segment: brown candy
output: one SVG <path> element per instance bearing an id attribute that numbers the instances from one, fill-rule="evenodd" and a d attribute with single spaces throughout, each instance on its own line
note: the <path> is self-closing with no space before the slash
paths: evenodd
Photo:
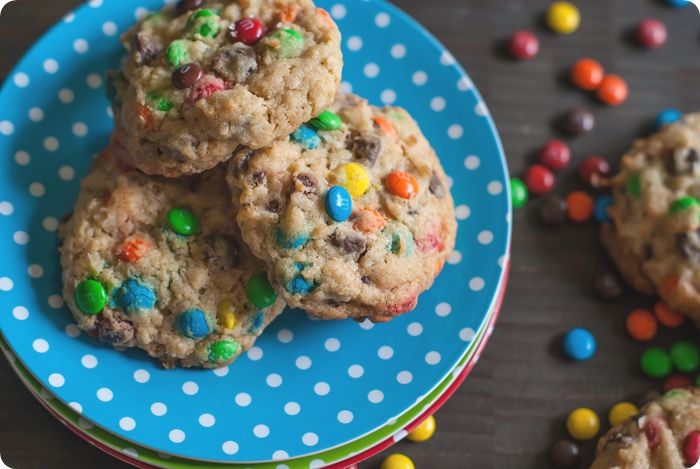
<path id="1" fill-rule="evenodd" d="M 568 212 L 567 202 L 561 197 L 555 195 L 551 195 L 544 198 L 541 202 L 539 211 L 541 220 L 546 224 L 551 226 L 563 224 L 567 220 Z"/>
<path id="2" fill-rule="evenodd" d="M 198 82 L 204 75 L 203 69 L 197 64 L 191 63 L 183 66 L 175 70 L 172 75 L 172 83 L 175 88 L 182 89 L 190 88 Z"/>
<path id="3" fill-rule="evenodd" d="M 550 449 L 549 454 L 549 458 L 552 465 L 558 469 L 572 469 L 578 465 L 580 456 L 579 452 L 579 448 L 577 444 L 571 441 L 562 439 L 556 442 Z"/>
<path id="4" fill-rule="evenodd" d="M 622 291 L 622 285 L 617 276 L 614 273 L 607 271 L 602 272 L 595 278 L 594 285 L 597 292 L 602 298 L 611 299 L 619 297 Z"/>
<path id="5" fill-rule="evenodd" d="M 176 10 L 179 15 L 198 8 L 204 3 L 204 0 L 181 0 L 177 3 Z"/>
<path id="6" fill-rule="evenodd" d="M 595 123 L 595 119 L 591 111 L 583 108 L 575 108 L 565 115 L 563 122 L 563 130 L 567 133 L 573 136 L 579 136 L 593 130 Z"/>

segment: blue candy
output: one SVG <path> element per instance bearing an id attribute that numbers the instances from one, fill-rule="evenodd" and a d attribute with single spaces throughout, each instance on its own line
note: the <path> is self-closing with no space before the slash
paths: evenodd
<path id="1" fill-rule="evenodd" d="M 253 316 L 252 322 L 248 330 L 248 333 L 255 333 L 261 328 L 263 324 L 265 319 L 265 315 L 263 311 L 258 311 L 254 317 Z"/>
<path id="2" fill-rule="evenodd" d="M 133 278 L 130 278 L 119 287 L 115 289 L 110 300 L 110 307 L 114 308 L 118 308 L 128 313 L 134 313 L 146 311 L 152 309 L 155 305 L 157 299 L 155 291 L 150 287 Z"/>
<path id="3" fill-rule="evenodd" d="M 297 249 L 303 246 L 309 239 L 309 235 L 306 233 L 302 233 L 292 237 L 288 237 L 279 227 L 276 231 L 276 240 L 278 245 L 283 248 L 292 250 Z"/>
<path id="4" fill-rule="evenodd" d="M 328 191 L 326 195 L 326 204 L 325 202 L 326 211 L 331 218 L 335 221 L 340 222 L 347 220 L 350 216 L 352 212 L 352 199 L 347 189 L 341 186 L 332 186 Z"/>
<path id="5" fill-rule="evenodd" d="M 680 110 L 672 108 L 668 108 L 660 112 L 657 116 L 655 120 L 655 128 L 659 129 L 666 125 L 674 123 L 680 120 L 683 114 Z"/>
<path id="6" fill-rule="evenodd" d="M 315 149 L 319 147 L 321 140 L 314 129 L 308 125 L 304 124 L 301 126 L 291 134 L 291 139 L 296 142 L 300 144 L 307 149 Z"/>
<path id="7" fill-rule="evenodd" d="M 206 337 L 211 331 L 210 325 L 209 325 L 206 314 L 201 309 L 190 309 L 181 314 L 178 319 L 178 325 L 181 335 L 195 339 Z"/>
<path id="8" fill-rule="evenodd" d="M 310 293 L 313 289 L 313 284 L 301 276 L 296 276 L 288 282 L 286 286 L 286 290 L 290 293 L 295 294 L 306 295 Z"/>
<path id="9" fill-rule="evenodd" d="M 596 341 L 593 335 L 588 330 L 581 328 L 574 328 L 565 335 L 563 342 L 563 348 L 566 355 L 573 360 L 580 361 L 589 359 L 595 354 L 596 348 Z"/>
<path id="10" fill-rule="evenodd" d="M 689 0 L 666 0 L 667 3 L 671 6 L 676 8 L 680 8 L 689 6 L 691 4 Z"/>
<path id="11" fill-rule="evenodd" d="M 607 211 L 608 207 L 612 204 L 612 197 L 608 195 L 604 195 L 597 198 L 595 204 L 594 216 L 598 223 L 602 223 L 601 224 L 610 222 L 610 218 Z"/>

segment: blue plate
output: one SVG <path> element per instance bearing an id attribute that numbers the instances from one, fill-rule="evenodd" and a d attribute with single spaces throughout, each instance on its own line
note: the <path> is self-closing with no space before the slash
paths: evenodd
<path id="1" fill-rule="evenodd" d="M 59 218 L 70 212 L 92 156 L 106 145 L 112 124 L 102 79 L 105 70 L 118 65 L 122 51 L 117 38 L 137 17 L 163 5 L 162 0 L 94 0 L 70 14 L 39 41 L 6 79 L 0 95 L 0 241 L 4 253 L 0 269 L 0 327 L 17 356 L 34 375 L 60 399 L 82 409 L 83 416 L 123 438 L 163 452 L 194 459 L 228 462 L 255 462 L 296 457 L 326 450 L 359 438 L 406 411 L 451 371 L 485 320 L 503 278 L 503 267 L 510 240 L 510 203 L 507 171 L 499 140 L 487 110 L 472 83 L 449 54 L 430 34 L 399 10 L 381 1 L 318 1 L 336 19 L 344 36 L 345 68 L 343 86 L 376 102 L 402 105 L 412 113 L 434 145 L 452 179 L 459 223 L 458 246 L 432 289 L 420 297 L 418 309 L 387 324 L 312 321 L 302 312 L 289 310 L 271 326 L 252 349 L 230 367 L 214 371 L 181 369 L 167 372 L 140 351 L 117 352 L 78 332 L 62 302 L 56 228 Z"/>

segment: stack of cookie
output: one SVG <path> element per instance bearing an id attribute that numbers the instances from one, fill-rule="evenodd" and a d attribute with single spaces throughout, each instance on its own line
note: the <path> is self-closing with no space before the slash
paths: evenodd
<path id="1" fill-rule="evenodd" d="M 439 160 L 414 121 L 402 108 L 375 108 L 359 97 L 339 92 L 342 61 L 339 30 L 328 14 L 308 0 L 184 0 L 142 20 L 122 37 L 127 54 L 121 71 L 109 73 L 115 128 L 110 146 L 97 158 L 86 180 L 72 216 L 61 225 L 64 296 L 80 327 L 113 346 L 140 347 L 167 366 L 225 366 L 246 349 L 287 304 L 326 319 L 352 318 L 385 321 L 415 308 L 419 294 L 430 287 L 454 245 L 456 233 L 452 199 Z"/>

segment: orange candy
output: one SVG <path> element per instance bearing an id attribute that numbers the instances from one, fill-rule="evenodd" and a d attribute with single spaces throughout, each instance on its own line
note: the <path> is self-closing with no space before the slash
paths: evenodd
<path id="1" fill-rule="evenodd" d="M 393 138 L 398 138 L 396 130 L 391 122 L 387 119 L 381 116 L 376 116 L 374 119 L 375 124 L 386 134 Z"/>
<path id="2" fill-rule="evenodd" d="M 149 126 L 153 123 L 154 118 L 152 113 L 147 107 L 143 106 L 139 106 L 138 111 L 139 116 L 142 121 L 144 125 Z"/>
<path id="3" fill-rule="evenodd" d="M 575 63 L 571 71 L 571 80 L 575 86 L 587 91 L 595 90 L 602 82 L 604 75 L 604 69 L 600 63 L 592 59 L 581 59 Z"/>
<path id="4" fill-rule="evenodd" d="M 658 329 L 658 324 L 656 318 L 649 310 L 643 309 L 636 309 L 627 317 L 626 324 L 626 328 L 630 336 L 636 340 L 641 341 L 648 341 L 652 339 L 656 336 Z"/>
<path id="5" fill-rule="evenodd" d="M 597 89 L 597 97 L 603 102 L 611 106 L 617 106 L 625 102 L 628 96 L 629 89 L 625 80 L 620 76 L 611 74 L 604 77 Z"/>
<path id="6" fill-rule="evenodd" d="M 662 301 L 658 301 L 655 305 L 654 310 L 655 315 L 659 322 L 666 327 L 671 328 L 676 328 L 683 324 L 684 320 L 684 316 L 672 310 L 666 303 Z"/>
<path id="7" fill-rule="evenodd" d="M 416 196 L 419 190 L 419 185 L 413 176 L 407 172 L 399 171 L 393 171 L 387 176 L 386 183 L 391 193 L 405 199 L 410 199 Z"/>
<path id="8" fill-rule="evenodd" d="M 280 18 L 283 23 L 292 23 L 296 17 L 298 12 L 298 8 L 293 5 L 289 5 L 283 9 L 280 13 Z"/>
<path id="9" fill-rule="evenodd" d="M 376 210 L 369 208 L 365 208 L 356 211 L 352 214 L 351 218 L 354 228 L 366 233 L 378 231 L 385 225 L 385 220 L 382 214 Z"/>
<path id="10" fill-rule="evenodd" d="M 121 260 L 129 263 L 138 261 L 148 250 L 151 246 L 151 243 L 146 239 L 135 237 L 130 237 L 122 244 L 118 251 L 118 256 Z"/>
<path id="11" fill-rule="evenodd" d="M 582 191 L 573 191 L 567 196 L 568 216 L 572 221 L 581 223 L 587 221 L 592 217 L 594 210 L 594 200 L 590 195 Z"/>

